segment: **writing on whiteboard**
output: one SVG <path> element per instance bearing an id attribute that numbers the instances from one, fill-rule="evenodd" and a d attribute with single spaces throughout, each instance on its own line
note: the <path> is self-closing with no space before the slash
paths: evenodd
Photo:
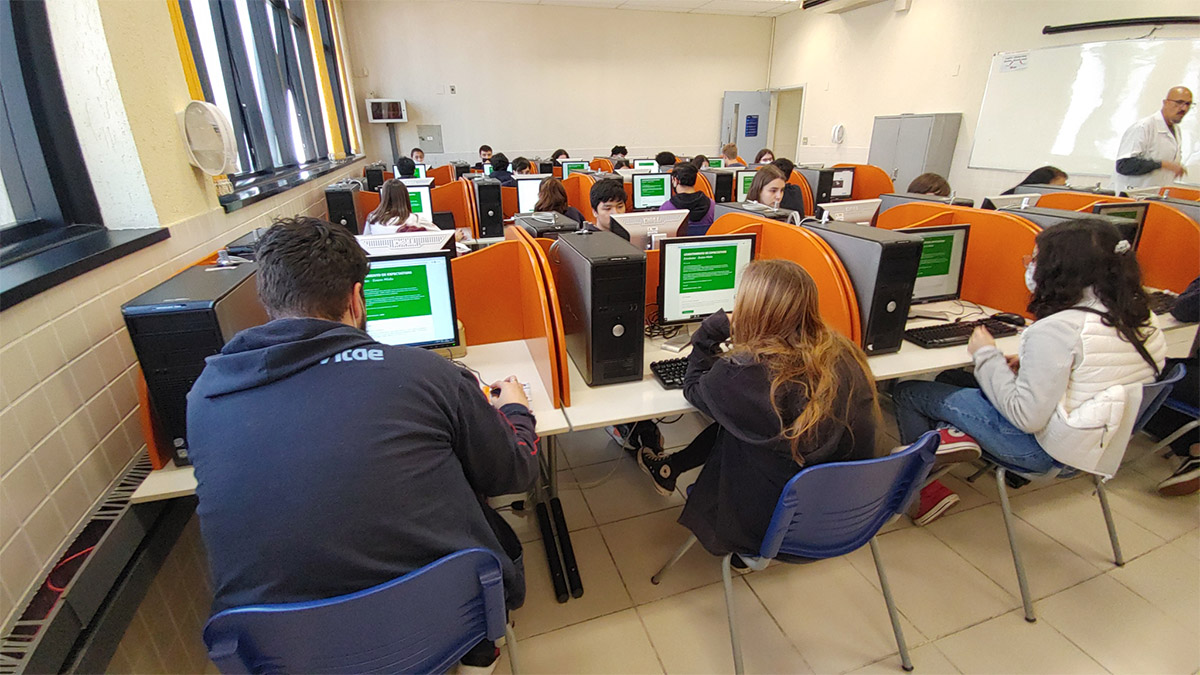
<path id="1" fill-rule="evenodd" d="M 1009 72 L 1024 69 L 1028 67 L 1028 63 L 1029 51 L 1023 51 L 1021 52 L 1016 52 L 1003 55 L 1000 66 L 1000 72 Z"/>

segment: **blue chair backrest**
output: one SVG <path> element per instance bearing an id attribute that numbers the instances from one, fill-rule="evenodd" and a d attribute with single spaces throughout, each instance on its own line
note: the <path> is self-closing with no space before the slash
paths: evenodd
<path id="1" fill-rule="evenodd" d="M 477 548 L 457 552 L 399 578 L 359 592 L 319 601 L 241 607 L 222 611 L 209 619 L 203 634 L 211 658 L 223 673 L 422 673 L 447 671 L 473 646 L 485 638 L 494 640 L 504 635 L 506 612 L 500 562 L 491 551 Z"/>
<path id="2" fill-rule="evenodd" d="M 818 559 L 844 555 L 866 544 L 892 516 L 902 511 L 922 485 L 932 467 L 939 436 L 931 430 L 904 451 L 884 457 L 867 460 L 821 464 L 804 469 L 795 475 L 784 488 L 761 546 L 760 557 L 773 558 L 782 553 L 798 557 Z"/>
<path id="3" fill-rule="evenodd" d="M 1170 394 L 1173 386 L 1185 376 L 1185 365 L 1177 362 L 1172 368 L 1162 374 L 1158 380 L 1143 386 L 1143 395 L 1138 414 L 1134 424 L 1133 430 L 1134 434 L 1142 430 L 1148 421 L 1157 411 Z"/>

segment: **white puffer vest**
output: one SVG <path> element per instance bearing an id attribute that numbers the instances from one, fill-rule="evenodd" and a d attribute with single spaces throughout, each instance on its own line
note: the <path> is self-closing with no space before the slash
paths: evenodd
<path id="1" fill-rule="evenodd" d="M 1034 435 L 1042 448 L 1058 462 L 1111 479 L 1119 467 L 1142 401 L 1142 385 L 1155 381 L 1155 371 L 1140 355 L 1134 346 L 1123 339 L 1115 328 L 1103 324 L 1101 315 L 1076 310 L 1063 310 L 1084 315 L 1080 336 L 1082 358 L 1071 373 L 1067 388 L 1048 425 Z M 1155 327 L 1145 343 L 1146 349 L 1161 370 L 1165 360 L 1167 347 L 1162 331 Z M 1105 307 L 1097 300 L 1079 303 L 1105 312 Z"/>

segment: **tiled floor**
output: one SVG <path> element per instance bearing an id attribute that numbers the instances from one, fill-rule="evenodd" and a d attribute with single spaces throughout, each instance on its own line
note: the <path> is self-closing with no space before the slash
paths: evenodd
<path id="1" fill-rule="evenodd" d="M 1176 467 L 1173 462 L 1144 455 L 1150 444 L 1142 437 L 1129 449 L 1127 464 L 1108 488 L 1127 565 L 1115 568 L 1099 505 L 1087 480 L 1035 483 L 1010 493 L 1038 622 L 1024 622 L 995 485 L 988 475 L 969 485 L 965 467 L 944 480 L 963 499 L 950 513 L 925 529 L 903 519 L 888 525 L 878 539 L 917 673 L 1196 673 L 1200 665 L 1200 496 L 1164 500 L 1154 492 L 1155 483 Z M 693 475 L 681 477 L 679 494 L 661 498 L 633 462 L 601 430 L 571 434 L 560 441 L 561 494 L 585 589 L 584 597 L 556 603 L 534 517 L 505 512 L 526 543 L 527 603 L 513 615 L 524 673 L 712 673 L 733 671 L 718 560 L 695 547 L 657 587 L 648 578 L 687 536 L 676 521 Z M 736 604 L 748 673 L 902 672 L 870 553 L 863 549 L 843 558 L 807 565 L 775 565 L 734 579 Z M 704 426 L 697 415 L 663 427 L 668 446 L 681 447 Z M 896 446 L 893 424 L 879 445 Z M 509 672 L 506 654 L 497 672 Z"/>

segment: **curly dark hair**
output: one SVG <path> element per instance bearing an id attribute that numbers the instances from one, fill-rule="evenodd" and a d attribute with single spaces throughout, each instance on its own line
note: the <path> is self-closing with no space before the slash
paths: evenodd
<path id="1" fill-rule="evenodd" d="M 1115 326 L 1122 334 L 1133 333 L 1144 336 L 1143 330 L 1150 328 L 1150 310 L 1142 285 L 1140 269 L 1132 248 L 1122 253 L 1115 252 L 1123 239 L 1118 229 L 1110 223 L 1096 219 L 1081 220 L 1048 227 L 1037 235 L 1035 268 L 1033 276 L 1036 288 L 1026 309 L 1039 319 L 1074 306 L 1082 300 L 1084 290 L 1090 287 L 1106 308 L 1111 321 L 1106 317 L 1104 324 Z"/>

